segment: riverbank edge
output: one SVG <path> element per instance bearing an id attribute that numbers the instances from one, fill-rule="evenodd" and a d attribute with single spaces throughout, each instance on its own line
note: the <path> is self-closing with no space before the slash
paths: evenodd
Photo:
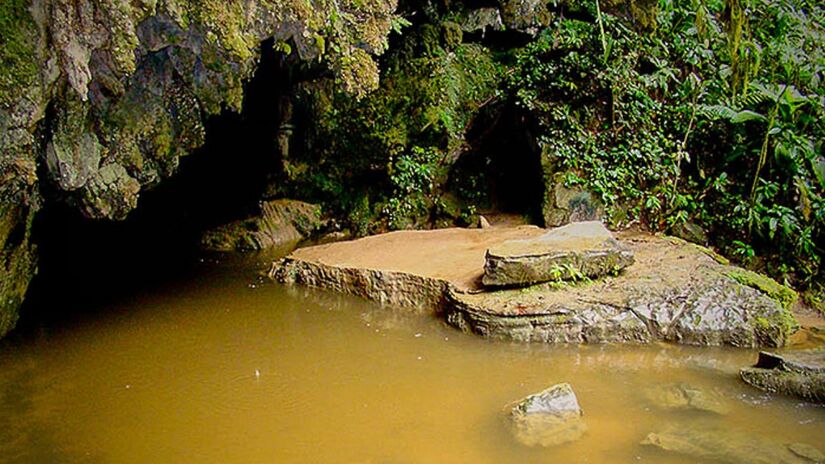
<path id="1" fill-rule="evenodd" d="M 731 346 L 753 348 L 785 346 L 799 325 L 793 314 L 783 302 L 756 288 L 730 278 L 741 285 L 741 291 L 763 293 L 766 299 L 776 304 L 776 310 L 768 317 L 754 315 L 745 330 L 718 329 L 710 336 L 693 336 L 669 335 L 655 328 L 633 311 L 627 311 L 628 317 L 609 326 L 590 327 L 581 324 L 572 331 L 557 330 L 565 317 L 557 314 L 498 314 L 468 302 L 480 293 L 461 289 L 447 280 L 403 271 L 353 267 L 307 260 L 290 255 L 273 263 L 267 274 L 274 281 L 290 285 L 300 285 L 353 295 L 383 304 L 413 309 L 434 314 L 461 331 L 486 337 L 522 342 L 567 343 L 634 343 L 641 344 L 660 341 L 702 346 Z M 694 245 L 667 237 L 657 237 L 673 243 L 678 242 L 687 247 L 700 248 Z M 481 292 L 481 295 L 496 295 L 502 292 Z"/>

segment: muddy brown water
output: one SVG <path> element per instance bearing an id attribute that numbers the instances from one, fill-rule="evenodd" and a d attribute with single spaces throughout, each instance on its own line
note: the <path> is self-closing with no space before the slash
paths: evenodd
<path id="1" fill-rule="evenodd" d="M 661 344 L 646 346 L 543 346 L 490 341 L 457 332 L 434 317 L 381 306 L 357 298 L 263 282 L 255 278 L 261 261 L 204 264 L 196 274 L 180 282 L 108 303 L 90 315 L 0 342 L 0 463 L 277 463 L 288 462 L 377 463 L 634 462 L 681 463 L 701 461 L 639 445 L 646 435 L 673 425 L 722 427 L 780 443 L 803 442 L 825 448 L 825 408 L 762 393 L 739 382 L 737 368 L 752 363 L 757 353 L 751 350 L 681 347 Z M 570 382 L 578 395 L 589 430 L 580 441 L 552 448 L 527 448 L 513 439 L 505 411 L 510 402 L 559 382 Z M 682 382 L 714 392 L 731 411 L 723 416 L 688 410 L 663 410 L 651 403 L 644 391 L 652 386 Z"/>

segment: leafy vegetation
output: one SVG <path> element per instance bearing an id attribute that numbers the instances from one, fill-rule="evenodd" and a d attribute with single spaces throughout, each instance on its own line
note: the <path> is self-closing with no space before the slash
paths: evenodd
<path id="1" fill-rule="evenodd" d="M 616 223 L 638 222 L 654 230 L 667 230 L 689 221 L 705 226 L 725 253 L 755 267 L 764 267 L 779 278 L 805 285 L 821 279 L 825 224 L 823 143 L 825 139 L 825 54 L 825 12 L 816 2 L 805 0 L 694 0 L 690 2 L 662 1 L 644 6 L 619 2 L 587 3 L 586 14 L 565 15 L 565 3 L 558 7 L 554 21 L 533 41 L 515 53 L 515 62 L 505 87 L 516 103 L 534 113 L 542 124 L 544 146 L 571 171 L 566 182 L 584 186 L 599 195 Z"/>
<path id="2" fill-rule="evenodd" d="M 453 22 L 425 24 L 406 35 L 401 45 L 387 56 L 381 87 L 367 98 L 360 99 L 343 92 L 336 92 L 326 104 L 319 103 L 324 92 L 311 91 L 309 97 L 313 99 L 315 131 L 311 139 L 321 141 L 307 155 L 307 168 L 293 179 L 309 196 L 323 199 L 335 210 L 347 215 L 355 232 L 362 233 L 376 230 L 431 226 L 441 218 L 449 218 L 449 223 L 467 221 L 473 210 L 458 208 L 442 189 L 451 161 L 463 149 L 465 128 L 479 107 L 494 95 L 500 81 L 500 71 L 489 50 L 477 44 L 461 44 L 461 31 Z"/>

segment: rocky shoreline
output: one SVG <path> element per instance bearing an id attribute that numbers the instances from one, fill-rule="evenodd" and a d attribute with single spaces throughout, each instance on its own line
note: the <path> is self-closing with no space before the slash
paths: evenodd
<path id="1" fill-rule="evenodd" d="M 732 266 L 709 250 L 678 239 L 635 232 L 617 233 L 617 242 L 635 255 L 635 263 L 622 271 L 597 278 L 561 279 L 517 289 L 490 289 L 482 284 L 486 251 L 492 246 L 511 240 L 532 240 L 547 231 L 530 226 L 483 229 L 445 229 L 429 231 L 401 231 L 354 240 L 300 249 L 273 264 L 268 276 L 279 282 L 311 286 L 360 296 L 382 303 L 435 312 L 446 319 L 448 323 L 464 331 L 487 337 L 546 343 L 645 343 L 663 341 L 695 345 L 725 345 L 741 347 L 783 347 L 798 325 L 788 308 L 794 292 L 766 278 Z"/>

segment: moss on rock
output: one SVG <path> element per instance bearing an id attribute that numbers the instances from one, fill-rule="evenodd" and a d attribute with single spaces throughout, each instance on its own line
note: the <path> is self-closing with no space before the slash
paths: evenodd
<path id="1" fill-rule="evenodd" d="M 749 270 L 738 268 L 733 268 L 726 273 L 727 276 L 744 285 L 757 289 L 779 303 L 786 310 L 790 308 L 796 301 L 798 297 L 797 293 L 790 288 L 777 282 L 769 277 Z"/>
<path id="2" fill-rule="evenodd" d="M 29 0 L 0 0 L 0 105 L 8 105 L 19 97 L 20 90 L 32 85 L 38 73 L 38 62 L 35 51 L 37 35 L 37 29 L 29 10 Z"/>

